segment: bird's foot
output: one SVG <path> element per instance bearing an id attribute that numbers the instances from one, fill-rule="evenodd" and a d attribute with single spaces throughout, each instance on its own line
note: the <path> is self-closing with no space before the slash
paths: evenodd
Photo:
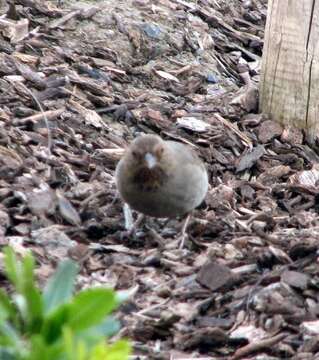
<path id="1" fill-rule="evenodd" d="M 186 218 L 182 228 L 181 234 L 179 238 L 180 242 L 179 247 L 179 249 L 183 249 L 184 246 L 187 239 L 188 239 L 187 228 L 189 224 L 192 215 L 193 214 L 189 213 Z"/>
<path id="2" fill-rule="evenodd" d="M 179 236 L 178 240 L 179 244 L 179 247 L 177 248 L 182 249 L 183 249 L 186 241 L 188 240 L 188 235 L 185 231 L 185 233 L 183 233 Z"/>
<path id="3" fill-rule="evenodd" d="M 139 227 L 144 220 L 145 219 L 145 215 L 141 214 L 138 214 L 138 217 L 136 221 L 134 223 L 132 212 L 130 208 L 127 204 L 124 204 L 123 210 L 124 214 L 125 222 L 125 227 L 127 231 L 125 232 L 125 236 L 130 237 L 136 237 L 136 232 Z"/>
<path id="4" fill-rule="evenodd" d="M 158 244 L 159 248 L 160 249 L 164 249 L 165 247 L 165 241 L 162 236 L 157 233 L 154 229 L 147 226 L 147 228 L 150 232 L 155 242 Z"/>

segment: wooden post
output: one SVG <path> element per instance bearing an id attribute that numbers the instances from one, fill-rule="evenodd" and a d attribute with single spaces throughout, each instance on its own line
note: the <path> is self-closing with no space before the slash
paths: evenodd
<path id="1" fill-rule="evenodd" d="M 319 135 L 319 9 L 319 1 L 313 0 L 269 0 L 265 36 L 260 89 L 260 107 L 262 112 L 268 115 L 274 120 L 289 125 L 304 129 L 312 139 Z"/>

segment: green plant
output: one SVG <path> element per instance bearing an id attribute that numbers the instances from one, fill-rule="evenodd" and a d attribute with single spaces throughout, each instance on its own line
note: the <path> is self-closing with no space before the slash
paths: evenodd
<path id="1" fill-rule="evenodd" d="M 35 262 L 31 253 L 27 254 L 22 260 L 18 260 L 12 248 L 4 248 L 4 261 L 5 273 L 13 287 L 14 291 L 10 295 L 4 290 L 0 288 L 0 360 L 124 360 L 128 358 L 130 351 L 129 342 L 122 340 L 109 344 L 104 340 L 118 331 L 119 323 L 109 315 L 120 303 L 119 296 L 110 289 L 100 288 L 93 288 L 82 290 L 73 296 L 75 280 L 78 270 L 77 264 L 69 260 L 62 262 L 55 273 L 48 281 L 42 293 L 36 283 L 34 274 Z"/>

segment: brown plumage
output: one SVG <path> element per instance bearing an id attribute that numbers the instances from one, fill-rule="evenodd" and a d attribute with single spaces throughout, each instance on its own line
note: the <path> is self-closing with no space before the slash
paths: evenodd
<path id="1" fill-rule="evenodd" d="M 170 218 L 187 214 L 200 204 L 204 199 L 208 189 L 208 179 L 207 172 L 204 165 L 193 150 L 187 146 L 178 142 L 162 140 L 159 136 L 153 135 L 144 135 L 135 139 L 117 166 L 115 175 L 117 187 L 122 198 L 132 208 L 146 215 L 163 218 Z"/>

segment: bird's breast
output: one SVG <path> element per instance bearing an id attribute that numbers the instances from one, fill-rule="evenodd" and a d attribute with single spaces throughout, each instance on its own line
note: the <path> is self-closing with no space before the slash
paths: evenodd
<path id="1" fill-rule="evenodd" d="M 157 167 L 152 169 L 144 168 L 140 169 L 134 174 L 133 178 L 133 182 L 136 187 L 141 191 L 148 192 L 155 191 L 160 188 L 164 186 L 167 182 L 169 177 L 160 167 Z"/>

